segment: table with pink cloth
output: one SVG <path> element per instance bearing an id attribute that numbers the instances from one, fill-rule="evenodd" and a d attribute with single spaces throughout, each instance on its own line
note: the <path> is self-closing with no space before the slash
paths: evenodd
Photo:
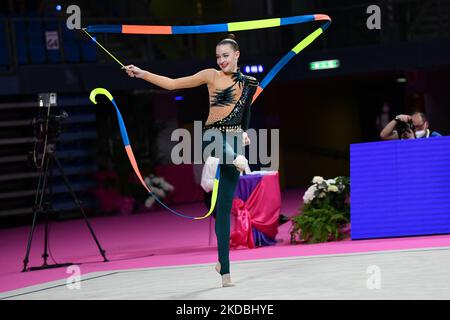
<path id="1" fill-rule="evenodd" d="M 234 196 L 231 213 L 234 219 L 234 226 L 231 232 L 230 243 L 230 248 L 252 248 L 262 246 L 274 245 L 276 242 L 275 238 L 278 232 L 279 218 L 281 206 L 281 198 L 279 180 L 279 173 L 275 172 L 254 173 L 240 176 L 239 182 Z"/>

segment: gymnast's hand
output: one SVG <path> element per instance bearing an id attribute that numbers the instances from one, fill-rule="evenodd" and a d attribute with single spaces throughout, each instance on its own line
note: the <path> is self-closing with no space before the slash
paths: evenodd
<path id="1" fill-rule="evenodd" d="M 130 77 L 143 78 L 145 74 L 145 71 L 133 65 L 127 65 L 129 66 L 122 67 Z"/>
<path id="2" fill-rule="evenodd" d="M 250 145 L 251 141 L 249 137 L 248 136 L 247 132 L 243 132 L 242 140 L 243 144 L 243 146 L 245 146 Z"/>

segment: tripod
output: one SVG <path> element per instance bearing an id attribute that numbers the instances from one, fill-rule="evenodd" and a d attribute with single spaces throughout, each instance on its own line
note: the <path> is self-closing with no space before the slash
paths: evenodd
<path id="1" fill-rule="evenodd" d="M 70 192 L 71 196 L 81 212 L 84 219 L 90 231 L 105 262 L 108 261 L 105 254 L 105 250 L 103 250 L 96 236 L 78 199 L 55 153 L 55 146 L 53 143 L 49 143 L 46 148 L 46 152 L 44 155 L 43 165 L 40 169 L 40 172 L 33 210 L 33 220 L 31 230 L 28 239 L 27 249 L 22 272 L 45 269 L 62 267 L 74 264 L 72 263 L 56 264 L 50 265 L 47 263 L 48 253 L 48 229 L 49 213 L 54 213 L 52 202 L 52 191 L 53 165 L 56 164 L 67 188 Z M 43 266 L 37 267 L 27 268 L 29 260 L 29 256 L 33 237 L 36 226 L 37 215 L 44 213 L 45 215 L 44 251 L 42 256 L 44 261 Z"/>

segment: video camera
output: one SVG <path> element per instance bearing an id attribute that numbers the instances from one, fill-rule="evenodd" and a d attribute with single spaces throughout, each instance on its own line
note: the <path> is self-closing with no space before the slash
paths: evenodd
<path id="1" fill-rule="evenodd" d="M 54 110 L 57 105 L 57 93 L 42 93 L 38 95 L 38 107 L 39 105 L 38 115 L 31 122 L 35 136 L 35 140 L 33 150 L 29 152 L 28 158 L 30 165 L 31 165 L 38 169 L 42 169 L 46 157 L 48 152 L 54 153 L 56 143 L 59 141 L 59 137 L 62 131 L 62 127 L 61 122 L 67 118 L 68 118 L 68 114 L 63 110 L 58 110 L 58 112 L 54 112 Z"/>
<path id="2" fill-rule="evenodd" d="M 38 116 L 32 120 L 32 124 L 34 128 L 35 137 L 39 141 L 47 138 L 51 141 L 57 140 L 61 133 L 61 122 L 68 118 L 68 114 L 63 110 L 58 112 L 54 112 L 52 107 L 57 107 L 57 93 L 42 93 L 38 95 L 39 109 Z"/>

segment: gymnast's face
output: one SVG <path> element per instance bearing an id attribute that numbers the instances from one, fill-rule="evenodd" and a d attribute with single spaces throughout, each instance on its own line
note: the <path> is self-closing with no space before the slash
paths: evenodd
<path id="1" fill-rule="evenodd" d="M 219 66 L 224 73 L 232 73 L 237 71 L 237 66 L 240 53 L 239 51 L 235 51 L 230 44 L 224 44 L 222 45 L 218 45 L 216 48 L 216 57 L 218 66 Z"/>

